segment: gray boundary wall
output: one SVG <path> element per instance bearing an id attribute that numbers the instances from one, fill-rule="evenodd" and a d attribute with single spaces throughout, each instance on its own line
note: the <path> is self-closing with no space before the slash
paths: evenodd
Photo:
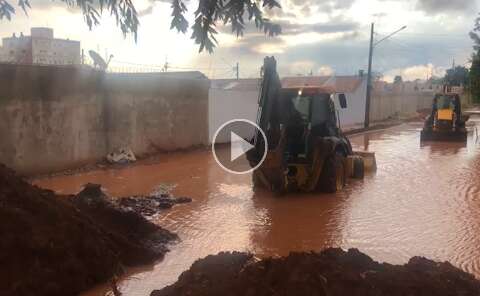
<path id="1" fill-rule="evenodd" d="M 5 164 L 23 174 L 32 174 L 45 173 L 68 169 L 99 161 L 108 153 L 120 147 L 130 147 L 136 155 L 143 155 L 165 151 L 170 151 L 208 144 L 208 96 L 210 81 L 200 72 L 176 73 L 152 73 L 106 74 L 88 68 L 0 64 L 0 162 Z"/>
<path id="2" fill-rule="evenodd" d="M 370 121 L 381 121 L 399 116 L 411 117 L 416 115 L 417 111 L 431 108 L 432 101 L 434 96 L 433 92 L 411 93 L 382 93 L 378 92 L 373 94 L 370 107 Z"/>

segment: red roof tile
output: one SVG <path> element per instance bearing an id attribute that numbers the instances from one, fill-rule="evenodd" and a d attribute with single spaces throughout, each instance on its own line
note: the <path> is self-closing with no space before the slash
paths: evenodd
<path id="1" fill-rule="evenodd" d="M 332 78 L 332 84 L 334 84 L 335 91 L 339 93 L 351 93 L 355 91 L 361 84 L 362 82 L 362 78 L 357 76 L 337 76 Z"/>
<path id="2" fill-rule="evenodd" d="M 345 93 L 350 93 L 355 91 L 361 84 L 363 78 L 356 76 L 301 76 L 299 77 L 286 77 L 281 79 L 282 87 L 287 88 L 315 87 L 330 88 L 332 92 Z M 216 80 L 212 80 L 212 88 L 219 89 L 237 91 L 256 91 L 260 89 L 261 79 L 218 79 Z"/>
<path id="3" fill-rule="evenodd" d="M 282 79 L 282 87 L 286 88 L 301 87 L 309 86 L 310 87 L 327 87 L 331 88 L 336 92 L 350 93 L 355 91 L 362 83 L 362 78 L 358 76 L 306 76 L 302 77 L 287 77 Z"/>
<path id="4" fill-rule="evenodd" d="M 299 77 L 286 77 L 282 79 L 282 87 L 287 88 L 306 87 L 304 86 L 315 87 L 321 87 L 327 82 L 330 77 L 331 76 L 303 76 Z"/>
<path id="5" fill-rule="evenodd" d="M 257 91 L 260 89 L 260 85 L 261 83 L 260 79 L 238 79 L 240 80 L 234 79 L 218 79 L 214 80 L 211 80 L 211 87 L 214 89 L 218 89 L 234 91 Z"/>

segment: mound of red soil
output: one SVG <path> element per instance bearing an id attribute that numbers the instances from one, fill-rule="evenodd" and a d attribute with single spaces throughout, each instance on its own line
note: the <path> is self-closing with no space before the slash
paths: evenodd
<path id="1" fill-rule="evenodd" d="M 414 257 L 406 264 L 401 266 L 375 262 L 371 258 L 355 249 L 346 252 L 340 249 L 327 249 L 320 253 L 292 253 L 287 257 L 255 261 L 251 254 L 241 253 L 222 253 L 196 261 L 189 270 L 183 273 L 176 283 L 161 290 L 152 292 L 151 296 L 191 295 L 202 296 L 228 295 L 232 296 L 241 295 L 277 295 L 362 296 L 430 295 L 435 296 L 452 295 L 480 295 L 480 283 L 473 276 L 462 271 L 447 263 L 437 263 L 421 257 Z"/>
<path id="2" fill-rule="evenodd" d="M 77 197 L 60 197 L 51 192 L 31 185 L 15 175 L 14 172 L 0 164 L 0 296 L 13 295 L 75 295 L 95 284 L 106 281 L 112 276 L 122 272 L 122 267 L 146 263 L 162 256 L 167 250 L 165 244 L 177 236 L 152 224 L 135 212 L 125 211 L 110 204 L 104 196 L 91 197 L 91 193 L 98 193 L 94 187 L 89 187 Z"/>

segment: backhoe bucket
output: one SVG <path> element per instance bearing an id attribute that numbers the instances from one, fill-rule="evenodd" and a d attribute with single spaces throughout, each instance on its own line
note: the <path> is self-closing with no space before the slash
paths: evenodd
<path id="1" fill-rule="evenodd" d="M 467 140 L 467 133 L 466 129 L 463 128 L 458 130 L 444 130 L 426 129 L 424 128 L 421 132 L 421 136 L 420 138 L 422 142 L 427 141 L 432 141 L 455 142 L 466 142 Z"/>
<path id="2" fill-rule="evenodd" d="M 353 151 L 353 153 L 355 156 L 359 156 L 363 158 L 365 172 L 373 172 L 377 169 L 375 152 L 361 151 Z"/>

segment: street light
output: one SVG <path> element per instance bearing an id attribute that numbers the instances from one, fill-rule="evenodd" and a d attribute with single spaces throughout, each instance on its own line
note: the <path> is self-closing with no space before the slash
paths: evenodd
<path id="1" fill-rule="evenodd" d="M 373 41 L 374 37 L 374 23 L 372 23 L 371 26 L 371 35 L 369 53 L 368 71 L 367 80 L 367 90 L 366 97 L 365 114 L 364 127 L 367 128 L 369 127 L 370 119 L 370 106 L 372 86 L 372 81 L 371 83 L 372 77 L 372 67 L 373 51 L 374 47 L 378 45 L 378 44 L 394 35 L 403 30 L 407 28 L 407 26 L 404 26 L 390 34 L 378 41 L 374 43 Z"/>
<path id="2" fill-rule="evenodd" d="M 378 41 L 374 43 L 374 47 L 378 45 L 378 44 L 394 35 L 403 30 L 407 28 L 407 26 L 404 26 L 390 34 Z"/>

